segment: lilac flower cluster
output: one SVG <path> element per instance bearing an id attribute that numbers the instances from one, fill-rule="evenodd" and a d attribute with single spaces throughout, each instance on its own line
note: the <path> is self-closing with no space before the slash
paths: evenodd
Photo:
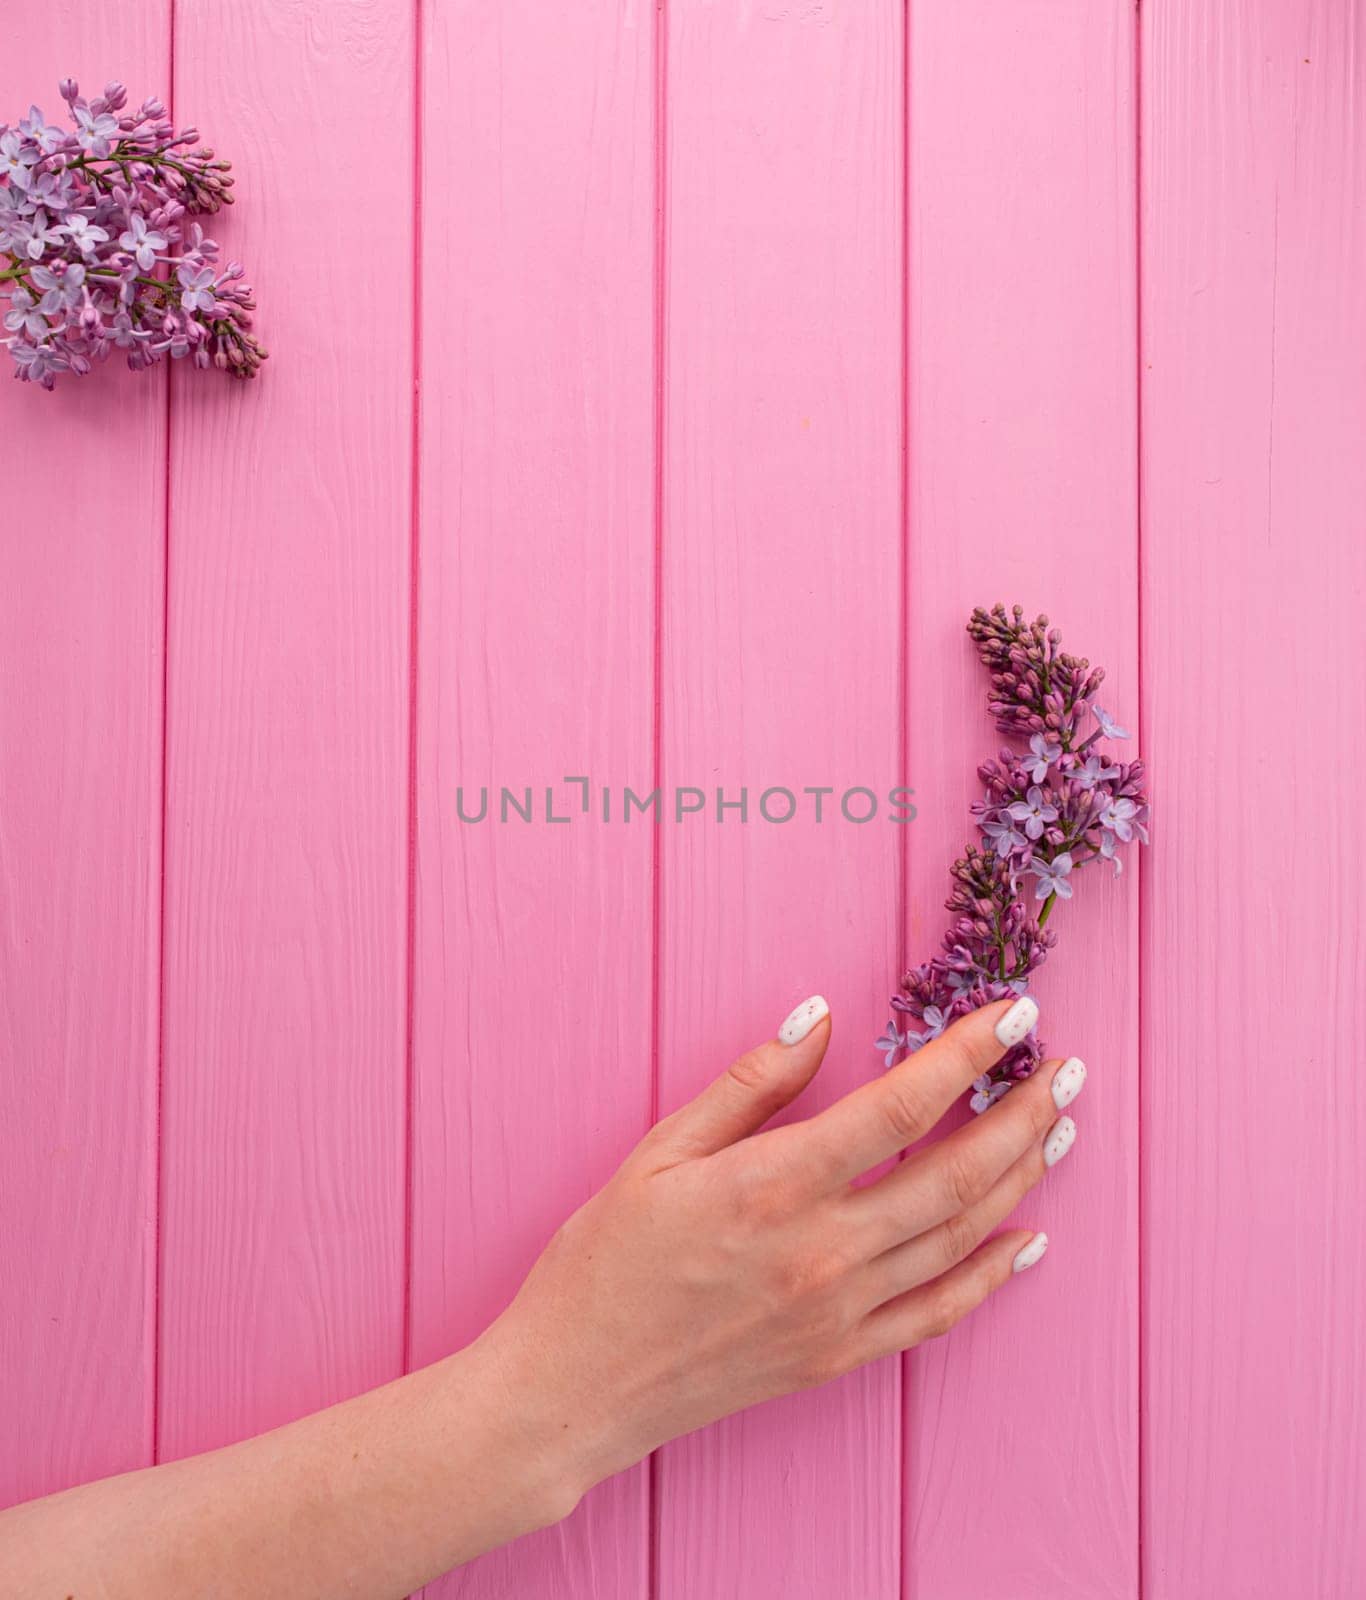
<path id="1" fill-rule="evenodd" d="M 72 127 L 52 127 L 36 105 L 14 126 L 0 124 L 0 284 L 10 285 L 3 339 L 20 379 L 51 389 L 60 373 L 83 376 L 115 349 L 125 352 L 129 368 L 142 371 L 169 355 L 246 378 L 254 375 L 267 354 L 251 331 L 253 302 L 239 262 L 218 263 L 219 247 L 189 218 L 231 203 L 229 165 L 208 148 L 196 148 L 197 130 L 175 131 L 161 103 L 152 98 L 128 113 L 124 85 L 112 83 L 94 100 L 81 99 L 76 82 L 67 78 L 59 86 Z"/>
<path id="2" fill-rule="evenodd" d="M 1142 762 L 1115 762 L 1101 741 L 1130 737 L 1095 701 L 1104 671 L 1060 650 L 1061 634 L 1042 616 L 1027 624 L 1021 607 L 975 610 L 967 628 L 992 679 L 989 706 L 1000 729 L 1028 746 L 1027 751 L 1007 747 L 979 768 L 986 795 L 972 807 L 982 841 L 968 847 L 952 869 L 953 889 L 946 905 L 956 915 L 940 954 L 905 975 L 891 1001 L 894 1017 L 877 1043 L 889 1066 L 941 1033 L 956 1017 L 999 998 L 1021 994 L 1055 942 L 1056 931 L 1046 925 L 1057 901 L 1072 898 L 1074 874 L 1091 862 L 1108 861 L 1121 872 L 1120 846 L 1147 839 L 1148 807 Z M 971 1108 L 979 1113 L 1034 1071 L 1044 1054 L 1041 1042 L 1032 1034 L 972 1087 Z"/>

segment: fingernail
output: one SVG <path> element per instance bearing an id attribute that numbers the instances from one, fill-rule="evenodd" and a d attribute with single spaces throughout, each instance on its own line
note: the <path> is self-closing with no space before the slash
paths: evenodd
<path id="1" fill-rule="evenodd" d="M 1022 1042 L 1036 1024 L 1039 1013 L 1037 1004 L 1032 997 L 1026 995 L 1019 998 L 997 1022 L 994 1030 L 997 1040 L 1004 1048 L 1009 1049 Z"/>
<path id="2" fill-rule="evenodd" d="M 795 1045 L 807 1036 L 820 1020 L 829 1015 L 829 1005 L 822 996 L 816 995 L 803 1001 L 790 1013 L 781 1026 L 777 1036 L 780 1042 L 787 1046 Z"/>
<path id="3" fill-rule="evenodd" d="M 1046 1166 L 1050 1168 L 1058 1163 L 1071 1149 L 1076 1139 L 1077 1129 L 1075 1122 L 1069 1116 L 1063 1116 L 1056 1121 L 1045 1140 L 1043 1147 L 1043 1156 Z"/>
<path id="4" fill-rule="evenodd" d="M 1038 1232 L 1019 1251 L 1014 1258 L 1012 1271 L 1017 1274 L 1025 1271 L 1037 1264 L 1043 1257 L 1048 1247 L 1048 1236 L 1043 1232 Z"/>
<path id="5" fill-rule="evenodd" d="M 1067 1059 L 1056 1072 L 1051 1083 L 1051 1095 L 1056 1108 L 1060 1111 L 1064 1109 L 1076 1099 L 1084 1086 L 1087 1074 L 1085 1064 L 1078 1058 L 1073 1057 Z"/>

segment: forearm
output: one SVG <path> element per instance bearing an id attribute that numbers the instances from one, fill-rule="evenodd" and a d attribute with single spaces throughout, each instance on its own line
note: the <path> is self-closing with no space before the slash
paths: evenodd
<path id="1" fill-rule="evenodd" d="M 405 1596 L 439 1573 L 567 1513 L 584 1488 L 561 1437 L 566 1431 L 535 1376 L 514 1358 L 495 1328 L 467 1350 L 389 1385 L 239 1445 L 71 1490 L 0 1514 L 0 1593 L 149 1600 L 204 1592 L 210 1578 L 215 1596 L 260 1599 L 308 1594 L 375 1599 Z"/>

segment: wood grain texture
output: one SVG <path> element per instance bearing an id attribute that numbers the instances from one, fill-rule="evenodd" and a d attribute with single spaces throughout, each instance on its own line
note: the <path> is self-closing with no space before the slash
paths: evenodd
<path id="1" fill-rule="evenodd" d="M 1365 1092 L 1357 1062 L 1366 1016 L 1355 799 L 1366 776 L 1366 638 L 1360 617 L 1366 592 L 1366 153 L 1366 17 L 1360 6 L 1268 0 L 1207 5 L 1171 0 L 1148 13 L 1143 32 L 1143 330 L 1145 740 L 1161 778 L 1162 807 L 1144 904 L 1145 1592 L 1155 1600 L 1211 1594 L 1332 1600 L 1366 1593 L 1366 1372 L 1360 1338 L 1366 1310 Z"/>
<path id="2" fill-rule="evenodd" d="M 948 866 L 970 835 L 969 802 L 981 794 L 975 767 L 1002 742 L 985 714 L 986 679 L 962 630 L 972 606 L 1001 600 L 1050 614 L 1071 649 L 1104 663 L 1111 675 L 1101 702 L 1132 730 L 1137 710 L 1134 15 L 1130 5 L 1059 0 L 1004 12 L 988 0 L 912 7 L 910 58 L 910 619 L 909 750 L 922 804 L 911 838 L 908 944 L 912 961 L 931 955 L 944 931 Z M 1090 1064 L 1075 1150 L 1020 1213 L 1052 1238 L 1048 1260 L 953 1336 L 910 1356 L 906 1432 L 906 1593 L 918 1600 L 1117 1600 L 1137 1594 L 1137 899 L 1133 872 L 1118 882 L 1098 868 L 1054 918 L 1060 945 L 1036 983 L 1045 1042 Z"/>
<path id="3" fill-rule="evenodd" d="M 0 427 L 6 462 L 4 530 L 0 537 L 0 1120 L 0 1505 L 150 1461 L 153 1423 L 154 1303 L 166 397 L 163 374 L 133 376 L 117 361 L 84 383 L 64 382 L 54 393 L 0 381 Z M 0 19 L 0 119 L 18 118 L 36 99 L 54 124 L 66 121 L 56 82 L 73 74 L 95 95 L 117 67 L 135 97 L 165 91 L 169 70 L 168 5 L 121 0 L 93 14 L 72 4 Z"/>
<path id="4" fill-rule="evenodd" d="M 621 818 L 622 786 L 647 794 L 652 780 L 654 641 L 654 7 L 645 0 L 604 0 L 551 10 L 531 0 L 497 6 L 445 1 L 424 12 L 421 479 L 414 1054 L 412 1361 L 431 1360 L 472 1338 L 502 1308 L 557 1224 L 604 1180 L 650 1123 L 653 843 L 648 822 Z M 630 1600 L 648 1593 L 648 1483 L 643 1467 L 600 1487 L 566 1524 L 487 1557 L 428 1593 Z M 523 803 L 531 786 L 534 821 L 502 807 L 504 787 Z M 600 812 L 604 787 L 616 802 L 608 823 Z"/>
<path id="5" fill-rule="evenodd" d="M 1355 1600 L 1366 1591 L 1365 1238 L 1362 937 L 1353 824 L 1366 714 L 1366 166 L 1362 7 L 1343 0 L 964 0 L 504 0 L 175 0 L 175 109 L 235 161 L 242 204 L 212 227 L 250 267 L 273 360 L 252 389 L 176 371 L 147 377 L 111 368 L 51 395 L 0 383 L 7 470 L 0 586 L 0 1503 L 258 1430 L 453 1349 L 497 1313 L 548 1234 L 641 1133 L 813 990 L 833 1000 L 836 1043 L 805 1112 L 868 1075 L 899 953 L 929 955 L 991 732 L 963 621 L 974 603 L 1020 599 L 1112 671 L 1105 706 L 1134 728 L 1153 764 L 1156 834 L 1140 875 L 1083 879 L 1038 986 L 1046 1040 L 1089 1061 L 1077 1148 L 1025 1209 L 1054 1239 L 1046 1263 L 941 1345 L 681 1440 L 642 1468 L 595 1491 L 574 1518 L 431 1587 L 476 1600 Z M 171 0 L 64 0 L 0 21 L 0 117 L 55 100 L 57 77 L 123 75 L 135 97 L 171 88 Z M 914 826 L 844 821 L 841 789 L 916 786 Z M 706 816 L 624 823 L 620 793 L 701 787 Z M 779 784 L 801 795 L 801 821 L 764 823 L 757 796 Z M 497 820 L 501 785 L 533 789 L 537 821 Z M 461 822 L 459 788 L 492 788 L 493 820 Z M 835 789 L 819 825 L 804 785 Z"/>
<path id="6" fill-rule="evenodd" d="M 234 162 L 243 202 L 221 228 L 258 286 L 264 339 L 276 358 L 248 389 L 176 373 L 171 498 L 161 1316 L 161 1445 L 172 1456 L 270 1425 L 396 1374 L 402 1361 L 405 1206 L 405 1086 L 410 582 L 411 330 L 413 16 L 403 0 L 323 5 L 287 1 L 177 0 L 177 103 Z M 398 187 L 358 249 L 358 196 L 392 195 Z"/>
<path id="7" fill-rule="evenodd" d="M 707 792 L 707 813 L 663 829 L 659 1090 L 664 1111 L 686 1099 L 811 992 L 832 1003 L 835 1039 L 806 1111 L 879 1070 L 869 1042 L 895 967 L 904 830 L 880 815 L 860 826 L 838 814 L 841 793 L 862 784 L 884 797 L 899 780 L 899 630 L 902 582 L 900 481 L 902 38 L 900 5 L 759 5 L 678 0 L 667 8 L 662 770 L 666 794 L 685 784 Z M 658 1463 L 658 1597 L 759 1596 L 884 1599 L 897 1593 L 899 1402 L 896 1363 L 884 1363 L 825 1390 L 764 1407 L 665 1448 Z M 770 785 L 789 788 L 802 806 L 792 822 L 764 822 L 757 801 Z M 718 787 L 732 802 L 748 786 L 750 818 L 715 811 Z M 820 824 L 805 785 L 833 787 Z"/>

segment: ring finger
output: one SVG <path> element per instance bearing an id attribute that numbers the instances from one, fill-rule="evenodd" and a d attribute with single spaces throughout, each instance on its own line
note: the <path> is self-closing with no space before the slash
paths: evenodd
<path id="1" fill-rule="evenodd" d="M 1023 1198 L 1067 1152 L 1075 1141 L 1076 1126 L 1070 1117 L 1063 1116 L 1054 1125 L 1047 1138 L 1031 1147 L 1016 1161 L 979 1201 L 925 1232 L 890 1249 L 872 1261 L 867 1268 L 867 1290 L 869 1305 L 879 1305 L 939 1276 L 972 1253 L 1013 1211 Z"/>
<path id="2" fill-rule="evenodd" d="M 848 1202 L 849 1219 L 871 1257 L 963 1213 L 987 1195 L 1000 1178 L 1033 1145 L 1050 1135 L 1060 1112 L 1078 1096 L 1086 1078 L 1085 1066 L 1076 1058 L 1046 1061 L 1038 1071 L 993 1107 L 947 1137 L 916 1152 L 881 1180 L 852 1194 Z"/>

